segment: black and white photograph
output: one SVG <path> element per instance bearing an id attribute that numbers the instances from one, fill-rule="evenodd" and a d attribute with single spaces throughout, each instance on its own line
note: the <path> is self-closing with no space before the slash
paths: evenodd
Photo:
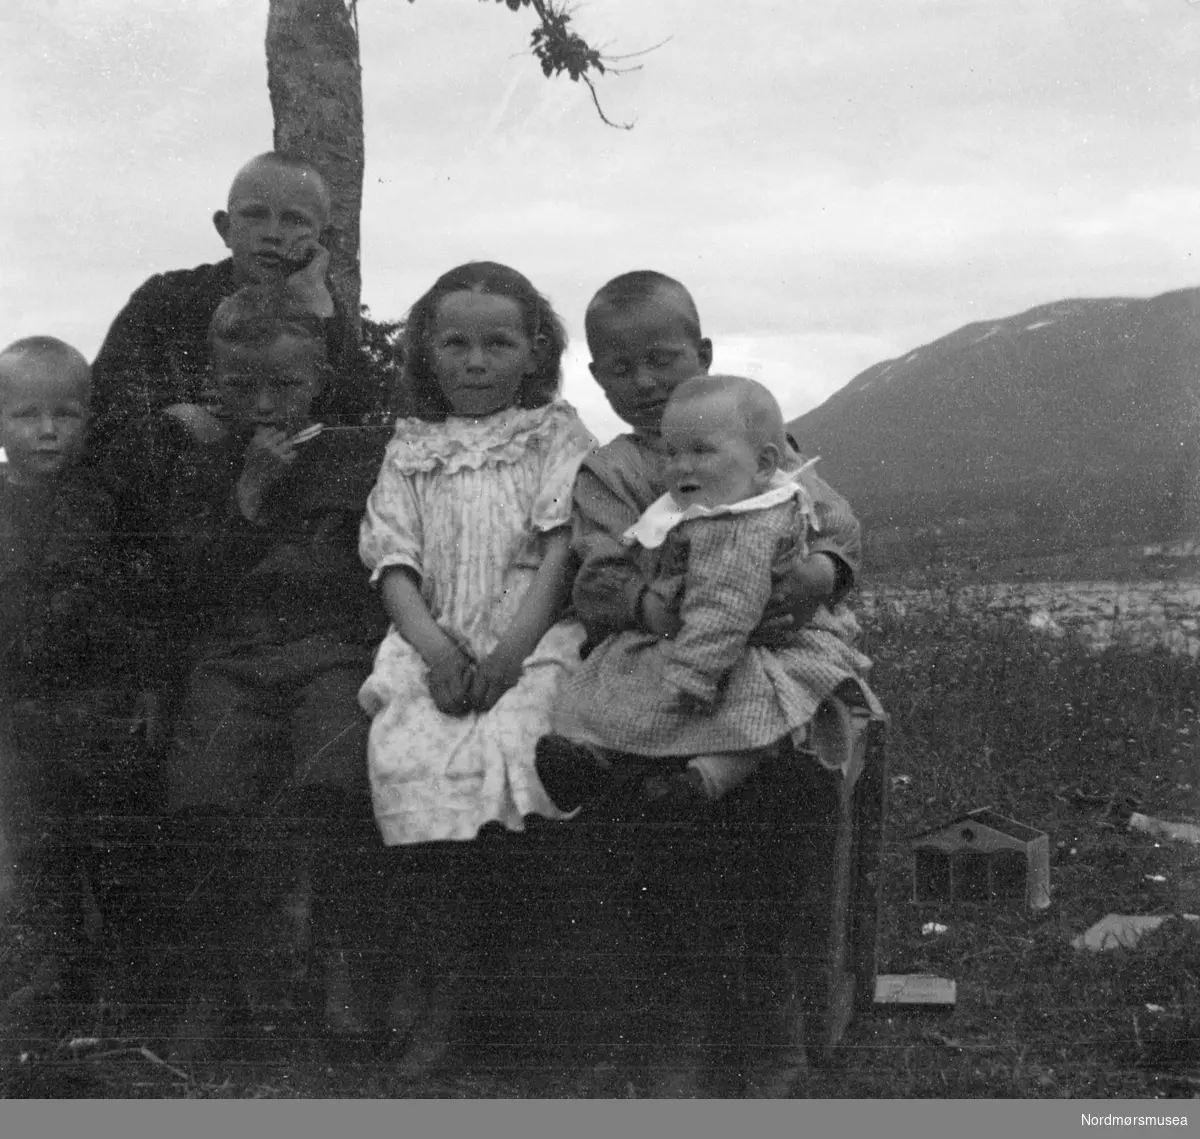
<path id="1" fill-rule="evenodd" d="M 369 1101 L 390 1128 L 389 1101 L 827 1101 L 771 1110 L 786 1133 L 839 1133 L 856 1101 L 927 1135 L 1140 1125 L 1183 1133 L 1200 1118 L 1200 957 L 1200 1 L 1156 0 L 5 0 L 0 15 L 0 218 L 0 1099 L 48 1101 Z M 1058 1101 L 1054 1115 L 991 1116 L 977 1100 Z M 963 1100 L 952 1122 L 918 1113 Z"/>

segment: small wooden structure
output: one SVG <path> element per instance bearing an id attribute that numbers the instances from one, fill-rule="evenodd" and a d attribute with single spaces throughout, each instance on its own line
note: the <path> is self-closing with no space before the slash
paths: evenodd
<path id="1" fill-rule="evenodd" d="M 885 974 L 876 977 L 875 1004 L 913 1009 L 948 1010 L 955 1006 L 957 995 L 957 988 L 954 980 L 923 974 Z"/>
<path id="2" fill-rule="evenodd" d="M 1050 905 L 1049 865 L 1049 840 L 1047 834 L 986 808 L 979 808 L 913 838 L 913 897 L 916 902 L 957 902 L 987 904 L 1020 902 L 1034 909 L 1044 909 Z"/>

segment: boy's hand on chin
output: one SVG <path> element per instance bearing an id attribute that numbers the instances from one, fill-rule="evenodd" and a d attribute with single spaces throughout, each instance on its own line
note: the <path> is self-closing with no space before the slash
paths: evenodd
<path id="1" fill-rule="evenodd" d="M 328 269 L 331 257 L 328 250 L 315 239 L 309 238 L 300 241 L 286 252 L 284 259 L 290 279 L 295 279 L 302 275 L 308 279 L 323 280 Z"/>
<path id="2" fill-rule="evenodd" d="M 287 253 L 287 288 L 294 301 L 307 311 L 320 318 L 327 319 L 333 315 L 334 305 L 325 280 L 330 261 L 330 252 L 317 242 L 309 239 Z"/>
<path id="3" fill-rule="evenodd" d="M 297 450 L 286 433 L 276 428 L 259 428 L 247 446 L 241 475 L 237 484 L 238 504 L 244 516 L 251 520 L 257 517 L 266 493 L 281 479 L 297 458 Z"/>

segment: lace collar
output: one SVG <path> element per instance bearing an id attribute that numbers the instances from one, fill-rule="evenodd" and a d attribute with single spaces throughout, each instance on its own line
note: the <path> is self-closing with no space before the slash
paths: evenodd
<path id="1" fill-rule="evenodd" d="M 547 405 L 532 409 L 510 408 L 484 418 L 447 417 L 443 422 L 431 422 L 416 418 L 399 418 L 385 461 L 394 465 L 403 473 L 417 473 L 441 469 L 449 473 L 515 461 L 532 448 L 543 448 L 565 425 L 579 421 L 575 409 L 566 400 L 558 399 Z"/>

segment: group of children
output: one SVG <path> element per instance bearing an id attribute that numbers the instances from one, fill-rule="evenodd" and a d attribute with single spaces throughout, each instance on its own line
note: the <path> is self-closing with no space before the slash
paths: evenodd
<path id="1" fill-rule="evenodd" d="M 631 432 L 599 447 L 559 392 L 566 334 L 550 303 L 516 270 L 489 261 L 444 273 L 410 310 L 405 327 L 406 404 L 367 499 L 339 471 L 331 424 L 361 413 L 365 373 L 342 314 L 323 283 L 329 198 L 318 172 L 305 161 L 268 153 L 241 169 L 213 223 L 232 255 L 220 264 L 151 278 L 117 317 L 94 366 L 52 338 L 22 339 L 0 354 L 0 420 L 5 689 L 28 698 L 121 675 L 146 732 L 167 734 L 162 776 L 186 990 L 176 1054 L 218 1036 L 223 1016 L 240 1001 L 240 948 L 298 884 L 311 892 L 311 928 L 328 1030 L 354 1036 L 383 1023 L 414 1063 L 435 1052 L 470 939 L 461 910 L 485 925 L 497 833 L 522 832 L 533 816 L 564 826 L 632 777 L 644 805 L 699 816 L 769 759 L 801 762 L 825 700 L 848 682 L 874 707 L 845 599 L 859 569 L 859 526 L 843 500 L 817 477 L 786 435 L 778 403 L 760 383 L 708 373 L 713 355 L 690 294 L 658 272 L 629 272 L 602 287 L 584 320 L 593 376 Z M 62 767 L 79 786 L 64 813 L 81 810 L 96 771 L 10 726 L 13 788 L 57 783 Z M 387 998 L 365 1002 L 355 963 L 388 900 L 401 897 L 406 936 L 379 934 L 390 972 Z M 417 890 L 418 861 L 380 850 L 445 851 L 454 871 Z M 42 811 L 55 800 L 31 790 Z"/>

